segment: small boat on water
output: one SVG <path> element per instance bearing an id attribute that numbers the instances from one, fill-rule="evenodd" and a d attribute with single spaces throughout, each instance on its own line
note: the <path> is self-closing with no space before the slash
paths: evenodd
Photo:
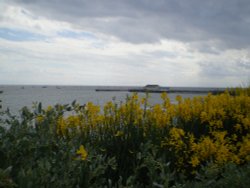
<path id="1" fill-rule="evenodd" d="M 4 92 L 2 91 L 0 91 L 0 94 Z"/>

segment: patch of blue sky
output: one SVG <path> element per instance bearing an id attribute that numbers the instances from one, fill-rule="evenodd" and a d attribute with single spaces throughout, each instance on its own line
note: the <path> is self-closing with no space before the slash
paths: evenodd
<path id="1" fill-rule="evenodd" d="M 68 30 L 64 30 L 57 33 L 57 34 L 62 37 L 68 38 L 72 38 L 76 39 L 81 38 L 92 40 L 94 40 L 98 38 L 93 34 L 89 32 L 76 32 Z"/>
<path id="2" fill-rule="evenodd" d="M 1 38 L 12 41 L 38 41 L 45 40 L 46 38 L 46 36 L 39 34 L 29 32 L 24 30 L 14 29 L 4 28 L 0 28 L 0 38 Z"/>

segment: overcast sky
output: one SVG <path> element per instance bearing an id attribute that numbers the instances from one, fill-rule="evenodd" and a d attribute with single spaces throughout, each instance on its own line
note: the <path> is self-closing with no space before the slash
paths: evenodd
<path id="1" fill-rule="evenodd" d="M 164 86 L 181 86 L 226 87 L 238 86 L 250 82 L 250 0 L 244 0 L 149 0 L 0 0 L 0 84 L 34 84 L 67 85 L 134 85 L 157 84 Z"/>

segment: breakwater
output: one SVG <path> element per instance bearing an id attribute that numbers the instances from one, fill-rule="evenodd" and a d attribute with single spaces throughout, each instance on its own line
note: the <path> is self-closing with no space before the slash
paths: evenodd
<path id="1" fill-rule="evenodd" d="M 170 93 L 207 93 L 218 94 L 222 93 L 227 89 L 225 88 L 197 88 L 191 87 L 193 88 L 183 87 L 165 87 L 149 88 L 145 87 L 131 88 L 124 88 L 114 87 L 110 88 L 106 87 L 108 88 L 99 88 L 95 90 L 98 92 L 125 92 L 134 92 L 138 93 L 142 92 L 147 93 L 161 93 L 165 92 Z"/>

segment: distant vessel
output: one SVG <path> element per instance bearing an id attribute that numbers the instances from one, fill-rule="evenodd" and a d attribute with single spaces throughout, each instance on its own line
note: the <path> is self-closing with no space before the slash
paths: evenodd
<path id="1" fill-rule="evenodd" d="M 4 92 L 2 91 L 0 91 L 0 94 Z"/>
<path id="2" fill-rule="evenodd" d="M 42 88 L 47 88 L 47 86 L 43 86 Z"/>

